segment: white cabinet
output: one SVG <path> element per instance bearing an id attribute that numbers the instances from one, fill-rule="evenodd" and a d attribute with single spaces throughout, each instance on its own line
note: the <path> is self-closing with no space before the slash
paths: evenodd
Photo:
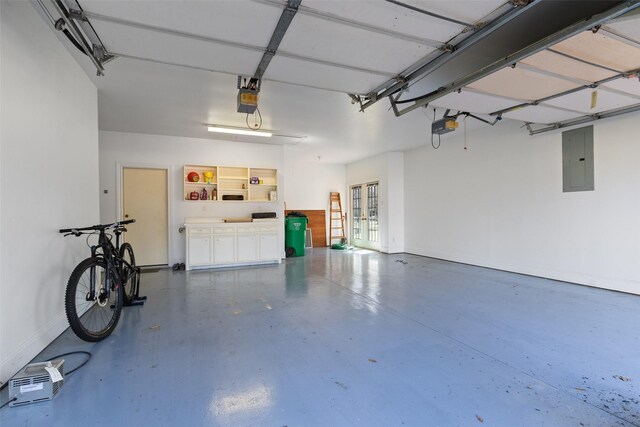
<path id="1" fill-rule="evenodd" d="M 276 259 L 281 256 L 281 248 L 279 236 L 279 227 L 276 225 L 261 225 L 259 228 L 259 242 L 258 246 L 259 254 L 259 259 L 263 260 Z"/>
<path id="2" fill-rule="evenodd" d="M 236 262 L 236 244 L 235 227 L 231 226 L 225 226 L 221 227 L 213 227 L 213 264 L 228 264 Z"/>
<path id="3" fill-rule="evenodd" d="M 188 261 L 190 265 L 195 266 L 212 264 L 211 243 L 211 236 L 191 236 L 187 239 L 188 243 Z"/>
<path id="4" fill-rule="evenodd" d="M 236 235 L 237 249 L 237 261 L 240 262 L 258 261 L 258 231 L 256 227 L 237 227 Z"/>
<path id="5" fill-rule="evenodd" d="M 188 229 L 187 234 L 187 245 L 186 250 L 187 262 L 189 265 L 196 266 L 207 265 L 212 263 L 212 231 L 211 227 L 193 227 Z"/>
<path id="6" fill-rule="evenodd" d="M 186 269 L 199 268 L 209 268 L 226 266 L 277 263 L 281 263 L 282 246 L 281 241 L 282 223 L 278 219 L 273 221 L 241 223 L 235 224 L 218 222 L 198 225 L 186 224 L 187 235 L 186 240 Z"/>

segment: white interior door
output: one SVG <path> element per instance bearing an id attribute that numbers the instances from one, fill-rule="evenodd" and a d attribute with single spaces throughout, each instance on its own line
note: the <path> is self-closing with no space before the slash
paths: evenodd
<path id="1" fill-rule="evenodd" d="M 168 263 L 168 209 L 167 186 L 167 169 L 123 168 L 123 209 L 122 216 L 124 220 L 135 219 L 136 223 L 127 225 L 128 232 L 124 234 L 124 239 L 131 244 L 134 250 L 137 265 L 163 265 Z"/>
<path id="2" fill-rule="evenodd" d="M 378 182 L 362 184 L 352 186 L 350 194 L 351 198 L 351 237 L 353 246 L 376 250 L 380 250 L 379 231 L 379 211 Z"/>

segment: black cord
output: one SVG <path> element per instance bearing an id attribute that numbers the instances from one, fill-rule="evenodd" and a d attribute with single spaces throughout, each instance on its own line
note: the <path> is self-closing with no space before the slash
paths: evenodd
<path id="1" fill-rule="evenodd" d="M 84 354 L 88 356 L 86 360 L 78 366 L 71 370 L 65 373 L 65 377 L 69 375 L 86 365 L 92 357 L 92 353 L 85 351 L 72 351 L 55 356 L 50 359 L 51 360 L 62 358 L 62 357 L 77 354 Z M 14 397 L 0 406 L 0 409 L 4 408 L 5 406 L 14 401 L 17 400 L 17 397 Z M 7 386 L 8 382 L 3 385 L 0 389 L 1 390 Z"/>
<path id="2" fill-rule="evenodd" d="M 5 404 L 0 405 L 0 409 L 4 408 L 7 405 L 16 400 L 17 400 L 17 397 L 15 397 L 11 399 L 4 403 Z"/>
<path id="3" fill-rule="evenodd" d="M 88 55 L 87 54 L 83 48 L 77 40 L 73 37 L 69 31 L 66 28 L 62 30 L 62 31 L 75 47 L 82 53 L 86 55 Z"/>
<path id="4" fill-rule="evenodd" d="M 431 144 L 434 149 L 438 149 L 440 147 L 441 141 L 441 137 L 442 136 L 438 135 L 438 144 L 436 147 L 434 143 L 433 131 L 432 130 L 431 137 Z M 434 107 L 434 115 L 433 122 L 435 122 L 436 113 L 436 109 Z"/>
<path id="5" fill-rule="evenodd" d="M 86 360 L 78 366 L 71 370 L 67 372 L 65 372 L 65 376 L 67 376 L 71 374 L 86 365 L 92 357 L 92 353 L 85 351 L 71 351 L 73 352 L 69 352 L 58 355 L 51 358 L 50 360 L 58 359 L 62 357 L 77 354 L 84 354 L 88 356 Z"/>

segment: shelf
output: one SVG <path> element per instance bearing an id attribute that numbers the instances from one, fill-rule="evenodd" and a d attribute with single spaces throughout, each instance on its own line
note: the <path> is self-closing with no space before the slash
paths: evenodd
<path id="1" fill-rule="evenodd" d="M 186 164 L 183 171 L 183 185 L 184 193 L 187 194 L 204 188 L 211 194 L 212 190 L 217 190 L 217 200 L 190 200 L 185 196 L 184 202 L 254 202 L 269 203 L 278 202 L 269 197 L 272 193 L 277 192 L 277 169 L 206 165 Z M 239 201 L 233 200 L 222 200 L 222 195 L 231 195 L 244 196 L 244 200 Z M 190 172 L 196 172 L 200 178 L 200 182 L 188 182 L 187 177 Z M 206 182 L 203 175 L 205 171 L 214 174 L 210 184 Z M 250 178 L 258 178 L 263 180 L 262 184 L 250 184 Z"/>

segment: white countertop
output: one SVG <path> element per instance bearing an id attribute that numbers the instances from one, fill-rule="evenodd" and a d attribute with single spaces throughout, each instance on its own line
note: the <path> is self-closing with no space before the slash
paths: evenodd
<path id="1" fill-rule="evenodd" d="M 232 222 L 226 223 L 224 218 L 204 217 L 199 218 L 195 217 L 196 218 L 185 218 L 184 225 L 186 227 L 192 226 L 213 225 L 220 225 L 225 224 L 229 225 L 234 224 L 248 224 L 254 222 L 271 222 L 278 223 L 282 221 L 278 218 L 274 218 L 254 219 L 252 221 L 240 222 Z"/>

